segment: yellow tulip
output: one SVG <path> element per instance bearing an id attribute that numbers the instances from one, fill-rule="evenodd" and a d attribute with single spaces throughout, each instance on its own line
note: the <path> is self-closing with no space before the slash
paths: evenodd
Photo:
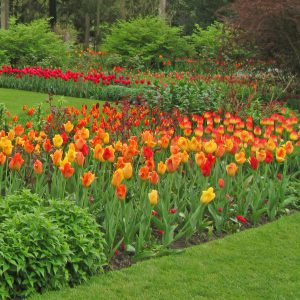
<path id="1" fill-rule="evenodd" d="M 157 205 L 158 201 L 158 192 L 157 190 L 153 190 L 149 193 L 148 194 L 149 201 L 151 205 Z"/>
<path id="2" fill-rule="evenodd" d="M 214 190 L 211 186 L 210 188 L 206 189 L 208 190 L 202 191 L 201 199 L 200 197 L 200 202 L 204 204 L 207 204 L 214 200 L 216 196 L 214 192 Z"/>

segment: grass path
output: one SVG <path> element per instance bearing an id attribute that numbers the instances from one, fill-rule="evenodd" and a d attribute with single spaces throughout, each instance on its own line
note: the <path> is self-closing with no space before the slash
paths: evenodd
<path id="1" fill-rule="evenodd" d="M 48 99 L 48 95 L 46 94 L 34 92 L 19 90 L 0 88 L 0 103 L 4 103 L 8 109 L 12 114 L 19 114 L 22 110 L 22 105 L 26 104 L 28 108 L 44 102 Z M 81 105 L 85 103 L 89 105 L 98 101 L 93 100 L 85 99 L 70 97 L 63 97 L 66 105 L 71 105 L 77 107 L 81 107 Z M 54 96 L 55 102 L 62 97 L 60 96 Z"/>
<path id="2" fill-rule="evenodd" d="M 184 253 L 141 262 L 128 269 L 111 272 L 91 279 L 88 283 L 72 289 L 66 289 L 59 292 L 53 292 L 32 298 L 32 300 L 47 300 L 74 299 L 78 300 L 107 299 L 231 299 L 300 299 L 300 212 L 293 215 L 284 217 L 277 221 L 258 228 L 248 230 L 211 242 L 187 249 Z"/>

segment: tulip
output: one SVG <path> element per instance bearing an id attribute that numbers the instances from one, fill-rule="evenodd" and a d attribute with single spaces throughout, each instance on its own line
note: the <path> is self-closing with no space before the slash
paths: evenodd
<path id="1" fill-rule="evenodd" d="M 76 156 L 75 161 L 78 166 L 81 167 L 84 165 L 85 158 L 83 154 L 81 153 L 83 152 L 76 152 Z"/>
<path id="2" fill-rule="evenodd" d="M 220 188 L 223 188 L 225 184 L 225 182 L 223 178 L 219 178 L 218 180 L 218 184 Z"/>
<path id="3" fill-rule="evenodd" d="M 74 126 L 69 120 L 68 122 L 63 125 L 66 132 L 69 133 L 73 130 Z"/>
<path id="4" fill-rule="evenodd" d="M 4 165 L 4 164 L 6 160 L 6 155 L 2 152 L 0 152 L 0 166 Z"/>
<path id="5" fill-rule="evenodd" d="M 9 167 L 10 169 L 19 171 L 24 163 L 24 161 L 20 153 L 16 153 L 11 159 L 10 164 L 9 162 Z"/>
<path id="6" fill-rule="evenodd" d="M 113 175 L 112 179 L 111 184 L 116 187 L 117 186 L 119 186 L 124 178 L 124 174 L 122 168 L 121 170 L 120 168 L 116 170 Z"/>
<path id="7" fill-rule="evenodd" d="M 67 163 L 65 164 L 59 168 L 62 173 L 62 175 L 66 178 L 70 178 L 73 174 L 75 170 L 74 167 L 73 169 L 70 163 Z"/>
<path id="8" fill-rule="evenodd" d="M 251 156 L 249 159 L 249 161 L 251 169 L 256 170 L 259 168 L 259 162 L 255 156 Z"/>
<path id="9" fill-rule="evenodd" d="M 245 152 L 243 151 L 241 151 L 235 154 L 235 161 L 239 164 L 244 164 L 246 160 Z"/>
<path id="10" fill-rule="evenodd" d="M 56 134 L 53 139 L 53 143 L 55 147 L 56 148 L 60 148 L 63 143 L 63 139 L 61 135 L 57 134 Z"/>
<path id="11" fill-rule="evenodd" d="M 276 148 L 276 158 L 277 162 L 281 163 L 282 162 L 285 160 L 286 154 L 286 149 L 283 147 L 278 147 L 280 148 Z"/>
<path id="12" fill-rule="evenodd" d="M 35 162 L 33 167 L 35 174 L 42 174 L 43 170 L 43 165 L 41 161 L 37 159 Z"/>
<path id="13" fill-rule="evenodd" d="M 53 164 L 56 166 L 60 166 L 61 161 L 63 153 L 64 152 L 60 149 L 58 150 L 57 150 L 52 154 L 50 155 L 52 159 Z"/>
<path id="14" fill-rule="evenodd" d="M 217 147 L 217 145 L 215 141 L 214 140 L 210 140 L 210 141 L 204 143 L 204 149 L 206 153 L 212 153 L 216 151 Z"/>
<path id="15" fill-rule="evenodd" d="M 116 187 L 116 189 L 115 193 L 116 197 L 120 200 L 124 200 L 126 197 L 127 190 L 125 185 L 124 184 L 120 184 L 120 185 Z"/>
<path id="16" fill-rule="evenodd" d="M 261 149 L 257 151 L 256 152 L 256 158 L 258 161 L 259 162 L 264 162 L 266 158 L 266 151 L 265 149 Z"/>
<path id="17" fill-rule="evenodd" d="M 154 185 L 157 184 L 159 180 L 159 176 L 156 171 L 152 171 L 149 176 L 149 179 L 150 183 Z"/>
<path id="18" fill-rule="evenodd" d="M 234 163 L 230 163 L 230 164 L 226 166 L 226 171 L 228 175 L 232 177 L 235 176 L 236 173 L 238 169 L 238 166 Z"/>
<path id="19" fill-rule="evenodd" d="M 216 196 L 214 192 L 214 189 L 211 187 L 206 190 L 202 191 L 202 194 L 200 198 L 200 202 L 204 204 L 207 204 L 214 200 Z"/>
<path id="20" fill-rule="evenodd" d="M 157 205 L 158 201 L 158 192 L 157 190 L 153 190 L 149 193 L 148 194 L 148 198 L 151 205 Z"/>
<path id="21" fill-rule="evenodd" d="M 87 188 L 88 187 L 91 185 L 95 178 L 95 176 L 92 172 L 88 171 L 89 172 L 85 172 L 81 178 L 82 184 L 83 186 Z"/>
<path id="22" fill-rule="evenodd" d="M 292 142 L 291 141 L 287 141 L 284 146 L 285 150 L 286 150 L 286 154 L 290 154 L 294 151 L 294 147 Z"/>
<path id="23" fill-rule="evenodd" d="M 139 175 L 140 179 L 144 181 L 148 179 L 149 175 L 149 168 L 146 166 L 144 166 L 140 168 Z"/>
<path id="24" fill-rule="evenodd" d="M 124 167 L 122 168 L 125 180 L 126 179 L 130 179 L 132 177 L 133 171 L 132 164 L 130 163 L 125 163 Z"/>
<path id="25" fill-rule="evenodd" d="M 160 161 L 157 166 L 157 169 L 158 173 L 162 175 L 165 174 L 166 171 L 167 169 L 166 163 L 165 165 L 162 161 Z"/>

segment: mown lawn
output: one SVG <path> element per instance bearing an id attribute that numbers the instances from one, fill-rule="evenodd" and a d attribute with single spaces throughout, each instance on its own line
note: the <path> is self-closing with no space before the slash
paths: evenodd
<path id="1" fill-rule="evenodd" d="M 22 106 L 26 103 L 27 107 L 32 107 L 40 103 L 44 103 L 42 104 L 47 105 L 46 101 L 49 97 L 48 98 L 48 94 L 26 91 L 10 89 L 0 88 L 0 103 L 4 103 L 9 111 L 13 114 L 19 114 L 22 110 Z M 77 107 L 81 107 L 85 102 L 88 106 L 98 101 L 88 99 L 84 99 L 71 97 L 63 97 L 65 105 L 71 105 Z M 62 98 L 62 96 L 54 96 L 54 103 L 57 103 L 58 100 Z"/>
<path id="2" fill-rule="evenodd" d="M 66 289 L 59 292 L 53 292 L 32 298 L 32 300 L 45 300 L 74 299 L 79 300 L 102 299 L 233 299 L 300 299 L 300 212 L 290 216 L 286 216 L 277 221 L 258 228 L 248 230 L 211 242 L 187 249 L 184 253 L 150 260 L 138 263 L 130 268 L 112 272 L 91 279 L 87 284 L 79 286 L 73 289 Z"/>

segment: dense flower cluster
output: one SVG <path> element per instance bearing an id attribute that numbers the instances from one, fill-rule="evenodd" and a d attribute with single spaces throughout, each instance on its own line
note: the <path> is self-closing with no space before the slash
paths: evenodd
<path id="1" fill-rule="evenodd" d="M 24 124 L 19 122 L 17 116 L 9 116 L 6 126 L 0 133 L 0 171 L 2 175 L 1 189 L 8 193 L 25 185 L 44 196 L 69 197 L 75 198 L 79 205 L 96 209 L 98 219 L 105 227 L 109 246 L 112 251 L 121 240 L 126 244 L 134 244 L 138 253 L 145 247 L 153 233 L 159 231 L 163 244 L 168 245 L 174 240 L 188 236 L 198 230 L 203 230 L 207 220 L 212 220 L 216 230 L 222 230 L 233 220 L 239 224 L 257 221 L 262 214 L 273 218 L 279 213 L 281 206 L 277 198 L 279 193 L 283 200 L 291 194 L 287 186 L 287 179 L 292 187 L 293 182 L 287 171 L 290 156 L 297 157 L 300 143 L 299 119 L 296 114 L 285 109 L 279 114 L 274 114 L 256 124 L 251 116 L 244 119 L 227 112 L 207 112 L 201 115 L 183 115 L 177 109 L 170 113 L 163 112 L 156 108 L 150 109 L 143 105 L 131 105 L 123 101 L 121 104 L 94 104 L 89 108 L 84 104 L 81 109 L 70 107 L 47 113 L 43 119 L 43 127 L 37 131 L 37 124 L 31 121 L 37 112 L 32 108 L 22 107 L 29 120 Z M 144 236 L 137 242 L 135 237 L 140 230 Z M 63 123 L 57 122 L 58 114 Z M 113 224 L 108 220 L 115 220 Z M 273 183 L 268 185 L 267 180 Z"/>

